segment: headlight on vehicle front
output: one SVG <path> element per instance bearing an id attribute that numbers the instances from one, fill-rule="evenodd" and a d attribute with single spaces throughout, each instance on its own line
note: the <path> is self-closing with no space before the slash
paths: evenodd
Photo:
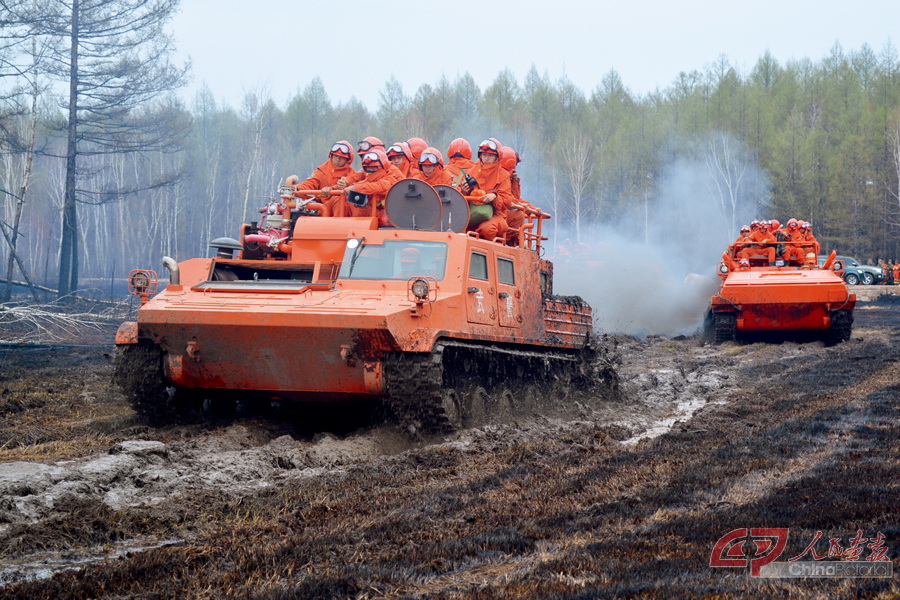
<path id="1" fill-rule="evenodd" d="M 411 289 L 412 293 L 418 300 L 423 301 L 427 300 L 429 295 L 429 285 L 427 280 L 423 279 L 416 279 L 412 284 Z"/>

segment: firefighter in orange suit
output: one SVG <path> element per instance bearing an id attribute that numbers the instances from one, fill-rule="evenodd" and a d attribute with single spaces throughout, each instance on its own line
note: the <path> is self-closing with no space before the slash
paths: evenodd
<path id="1" fill-rule="evenodd" d="M 493 216 L 480 224 L 474 229 L 482 238 L 492 240 L 498 237 L 504 237 L 508 226 L 506 220 L 507 212 L 513 201 L 509 173 L 500 165 L 500 152 L 503 146 L 496 138 L 489 138 L 482 141 L 478 148 L 478 162 L 468 174 L 476 180 L 478 188 L 486 193 L 477 201 L 482 204 L 490 203 L 493 207 Z M 465 181 L 460 187 L 464 194 L 469 195 L 474 189 Z"/>
<path id="2" fill-rule="evenodd" d="M 786 246 L 783 257 L 786 261 L 795 261 L 802 265 L 806 260 L 806 253 L 800 244 Z M 797 219 L 791 218 L 787 223 L 786 231 L 784 233 L 786 241 L 797 242 L 803 241 L 803 236 L 800 229 L 800 223 Z"/>
<path id="3" fill-rule="evenodd" d="M 334 143 L 329 153 L 329 160 L 318 166 L 310 177 L 294 186 L 296 190 L 321 190 L 328 192 L 336 187 L 340 179 L 357 173 L 351 166 L 354 157 L 354 153 L 349 142 L 342 140 Z M 342 200 L 340 196 L 331 196 L 323 201 L 326 208 L 326 216 L 334 215 L 336 203 Z"/>
<path id="4" fill-rule="evenodd" d="M 368 196 L 365 206 L 357 206 L 348 202 L 346 197 L 339 205 L 341 209 L 340 216 L 364 217 L 378 215 L 380 224 L 385 225 L 390 224 L 384 212 L 384 203 L 387 193 L 394 184 L 402 179 L 400 171 L 388 161 L 386 154 L 378 147 L 365 153 L 362 158 L 362 164 L 366 177 L 361 181 L 351 185 L 343 190 L 348 197 L 350 192 L 357 192 Z"/>
<path id="5" fill-rule="evenodd" d="M 386 154 L 391 163 L 400 171 L 403 178 L 417 178 L 418 169 L 416 165 L 415 159 L 407 142 L 396 142 L 387 149 Z"/>
<path id="6" fill-rule="evenodd" d="M 763 253 L 768 259 L 768 265 L 773 267 L 775 260 L 776 249 L 775 245 L 776 239 L 769 230 L 769 224 L 766 222 L 760 222 L 757 231 L 751 231 L 750 240 L 754 245 L 747 247 L 738 254 L 739 258 L 749 259 L 752 256 L 757 256 Z"/>
<path id="7" fill-rule="evenodd" d="M 447 151 L 448 162 L 445 168 L 453 176 L 454 185 L 457 185 L 461 172 L 465 171 L 467 173 L 477 164 L 471 160 L 473 155 L 471 147 L 467 140 L 460 138 L 452 140 Z"/>
<path id="8" fill-rule="evenodd" d="M 421 180 L 432 186 L 441 185 L 451 185 L 453 176 L 444 169 L 442 154 L 436 149 L 432 147 L 427 147 L 421 154 L 419 158 L 419 173 L 416 178 Z"/>
<path id="9" fill-rule="evenodd" d="M 526 218 L 525 212 L 516 206 L 526 204 L 521 197 L 521 192 L 520 181 L 516 171 L 517 166 L 521 160 L 517 152 L 508 146 L 504 146 L 501 150 L 501 165 L 510 175 L 510 181 L 511 193 L 513 197 L 513 203 L 510 207 L 507 214 L 507 223 L 508 227 L 505 235 L 508 245 L 515 246 L 520 245 L 520 234 Z"/>

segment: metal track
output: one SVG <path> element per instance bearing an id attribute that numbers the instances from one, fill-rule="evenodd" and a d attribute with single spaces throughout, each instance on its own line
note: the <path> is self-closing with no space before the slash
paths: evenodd
<path id="1" fill-rule="evenodd" d="M 736 315 L 729 313 L 714 313 L 715 339 L 716 344 L 728 341 L 735 341 L 737 332 Z"/>
<path id="2" fill-rule="evenodd" d="M 825 343 L 828 345 L 834 345 L 849 340 L 851 336 L 853 320 L 852 312 L 848 310 L 842 309 L 831 312 L 831 324 L 830 328 L 825 335 Z"/>
<path id="3" fill-rule="evenodd" d="M 610 399 L 618 393 L 618 379 L 613 369 L 596 364 L 590 348 L 578 353 L 529 350 L 451 340 L 445 340 L 438 343 L 432 353 L 391 353 L 385 357 L 384 372 L 387 402 L 396 419 L 411 432 L 446 432 L 466 426 L 474 426 L 511 418 L 534 406 L 536 399 L 564 402 L 574 391 L 590 390 Z"/>

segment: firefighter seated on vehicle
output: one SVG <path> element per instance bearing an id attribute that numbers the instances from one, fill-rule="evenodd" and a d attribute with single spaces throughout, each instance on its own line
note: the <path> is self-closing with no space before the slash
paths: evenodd
<path id="1" fill-rule="evenodd" d="M 358 174 L 351 166 L 354 157 L 354 153 L 349 142 L 342 140 L 333 144 L 329 153 L 329 160 L 317 167 L 311 176 L 302 182 L 296 183 L 297 177 L 292 175 L 287 181 L 287 185 L 294 185 L 295 191 L 308 190 L 321 190 L 325 192 L 329 192 L 336 188 L 341 189 L 338 182 L 343 178 Z M 341 200 L 341 196 L 331 196 L 323 201 L 325 208 L 325 216 L 331 216 L 335 211 L 336 203 Z"/>
<path id="2" fill-rule="evenodd" d="M 443 158 L 442 154 L 436 149 L 432 147 L 428 147 L 419 155 L 418 171 L 414 178 L 424 181 L 432 186 L 452 184 L 452 175 L 444 169 Z"/>
<path id="3" fill-rule="evenodd" d="M 803 237 L 800 228 L 800 221 L 792 217 L 787 223 L 787 227 L 783 234 L 784 240 L 795 244 L 786 244 L 782 257 L 787 264 L 802 265 L 806 262 L 806 253 L 798 242 L 803 242 Z"/>
<path id="4" fill-rule="evenodd" d="M 477 232 L 481 238 L 492 240 L 498 237 L 504 237 L 508 226 L 506 218 L 508 209 L 513 201 L 511 190 L 510 175 L 500 164 L 500 152 L 503 145 L 494 138 L 487 138 L 479 144 L 478 153 L 479 161 L 469 174 L 476 184 L 471 186 L 469 181 L 464 181 L 460 188 L 465 195 L 470 195 L 478 189 L 486 193 L 477 200 L 469 202 L 478 205 L 492 204 L 493 212 L 491 217 L 477 225 L 470 222 L 468 230 Z"/>
<path id="5" fill-rule="evenodd" d="M 800 246 L 804 253 L 805 264 L 816 264 L 820 246 L 816 238 L 812 233 L 812 225 L 806 221 L 801 221 L 799 227 L 801 234 L 801 241 L 804 243 Z"/>
<path id="6" fill-rule="evenodd" d="M 337 216 L 368 217 L 378 215 L 380 225 L 389 225 L 384 209 L 384 203 L 387 193 L 394 184 L 402 179 L 400 172 L 394 165 L 389 162 L 385 153 L 378 147 L 365 153 L 362 158 L 362 165 L 365 172 L 365 178 L 361 181 L 344 188 L 345 195 L 338 205 Z M 351 193 L 365 194 L 362 205 L 353 203 Z"/>
<path id="7" fill-rule="evenodd" d="M 387 157 L 398 169 L 401 173 L 404 179 L 409 178 L 416 178 L 419 171 L 416 165 L 414 156 L 407 142 L 396 142 L 389 147 L 386 152 Z"/>
<path id="8" fill-rule="evenodd" d="M 769 223 L 764 221 L 760 222 L 754 221 L 751 225 L 750 241 L 753 242 L 751 246 L 746 247 L 738 253 L 738 258 L 754 261 L 766 260 L 768 266 L 774 266 L 775 262 L 776 249 L 775 245 L 776 239 L 769 231 Z M 753 231 L 754 224 L 757 228 Z"/>
<path id="9" fill-rule="evenodd" d="M 464 177 L 476 164 L 471 159 L 473 154 L 470 144 L 463 138 L 456 138 L 450 144 L 447 151 L 448 162 L 445 168 L 453 176 L 453 185 L 458 187 L 464 179 Z"/>

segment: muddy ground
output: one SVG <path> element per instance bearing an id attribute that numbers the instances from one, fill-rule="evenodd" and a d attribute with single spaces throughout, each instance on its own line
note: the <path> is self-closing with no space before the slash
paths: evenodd
<path id="1" fill-rule="evenodd" d="M 708 345 L 698 338 L 606 338 L 619 357 L 626 401 L 582 403 L 575 419 L 522 414 L 515 421 L 419 440 L 380 422 L 349 432 L 328 423 L 318 425 L 260 418 L 154 428 L 143 422 L 111 385 L 110 347 L 82 338 L 79 346 L 0 348 L 0 598 L 597 598 L 616 597 L 891 598 L 900 596 L 900 579 L 756 579 L 744 568 L 710 568 L 715 541 L 737 527 L 789 527 L 789 541 L 781 560 L 801 554 L 820 530 L 816 553 L 827 554 L 829 537 L 846 547 L 859 529 L 867 538 L 882 533 L 896 572 L 900 572 L 897 510 L 900 488 L 898 417 L 900 398 L 900 301 L 888 296 L 858 305 L 852 340 L 836 347 L 796 342 Z"/>

